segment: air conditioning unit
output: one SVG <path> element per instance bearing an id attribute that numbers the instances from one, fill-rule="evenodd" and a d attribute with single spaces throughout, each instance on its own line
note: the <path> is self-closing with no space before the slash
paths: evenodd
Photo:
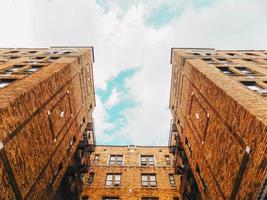
<path id="1" fill-rule="evenodd" d="M 259 93 L 264 96 L 267 96 L 267 89 L 263 89 L 259 90 Z"/>
<path id="2" fill-rule="evenodd" d="M 136 150 L 137 146 L 136 148 L 136 145 L 128 145 L 128 150 Z"/>

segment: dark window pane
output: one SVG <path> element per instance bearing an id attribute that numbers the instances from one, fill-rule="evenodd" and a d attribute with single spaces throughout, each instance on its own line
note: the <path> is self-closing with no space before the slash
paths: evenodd
<path id="1" fill-rule="evenodd" d="M 17 79 L 0 79 L 0 89 L 1 89 L 7 86 L 11 83 Z"/>
<path id="2" fill-rule="evenodd" d="M 229 75 L 234 75 L 234 73 L 228 68 L 230 67 L 216 67 L 223 73 Z"/>
<path id="3" fill-rule="evenodd" d="M 246 67 L 236 67 L 236 69 L 237 69 L 241 72 L 246 75 L 251 75 L 255 74 L 255 73 Z"/>

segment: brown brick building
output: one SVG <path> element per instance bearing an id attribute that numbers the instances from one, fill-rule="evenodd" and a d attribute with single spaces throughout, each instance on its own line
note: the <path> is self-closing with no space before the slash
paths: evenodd
<path id="1" fill-rule="evenodd" d="M 179 196 L 178 195 L 177 189 L 179 185 L 179 176 L 173 174 L 173 155 L 170 154 L 168 147 L 132 146 L 96 146 L 95 152 L 91 155 L 91 159 L 92 164 L 89 172 L 83 179 L 84 183 L 82 195 L 81 199 L 100 200 L 156 200 L 160 199 L 169 200 L 177 200 Z"/>
<path id="2" fill-rule="evenodd" d="M 218 200 L 222 199 L 263 200 L 267 198 L 267 180 L 266 176 L 267 154 L 267 51 L 218 51 L 214 49 L 173 49 L 171 62 L 173 66 L 170 102 L 170 107 L 173 118 L 170 131 L 169 146 L 95 146 L 94 124 L 92 115 L 95 105 L 95 95 L 93 77 L 93 48 L 56 47 L 44 49 L 0 49 L 0 199 L 41 199 L 96 200 L 191 200 L 205 199 Z"/>
<path id="3" fill-rule="evenodd" d="M 175 156 L 176 173 L 182 175 L 180 191 L 183 199 L 251 199 L 266 199 L 266 190 L 267 130 L 267 51 L 218 51 L 214 49 L 172 49 L 172 79 L 170 101 L 170 108 L 173 118 L 169 144 L 171 151 Z"/>
<path id="4" fill-rule="evenodd" d="M 81 188 L 79 178 L 81 174 L 86 172 L 89 166 L 89 154 L 93 151 L 95 142 L 93 128 L 92 112 L 95 106 L 95 97 L 92 66 L 93 60 L 93 48 L 52 48 L 50 49 L 0 49 L 0 199 L 53 199 L 57 196 L 66 199 L 74 198 Z M 67 174 L 62 182 L 64 173 Z M 61 182 L 63 186 L 59 187 Z"/>

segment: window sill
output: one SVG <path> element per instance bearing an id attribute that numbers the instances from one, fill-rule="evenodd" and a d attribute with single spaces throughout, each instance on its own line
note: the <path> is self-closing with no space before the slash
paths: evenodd
<path id="1" fill-rule="evenodd" d="M 157 185 L 156 187 L 150 187 L 152 186 L 147 187 L 145 186 L 141 186 L 142 189 L 158 189 Z"/>
<path id="2" fill-rule="evenodd" d="M 105 186 L 105 188 L 110 188 L 114 189 L 115 188 L 121 188 L 121 185 L 117 186 Z"/>

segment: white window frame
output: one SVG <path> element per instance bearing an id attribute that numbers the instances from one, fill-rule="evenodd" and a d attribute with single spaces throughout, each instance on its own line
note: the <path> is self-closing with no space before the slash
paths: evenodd
<path id="1" fill-rule="evenodd" d="M 156 159 L 155 155 L 139 155 L 139 166 L 144 166 L 142 167 L 149 166 L 156 166 Z M 142 164 L 141 160 L 143 156 L 144 157 L 146 158 L 146 165 L 142 165 Z M 153 157 L 153 163 L 155 164 L 151 165 L 149 163 L 149 157 Z"/>

